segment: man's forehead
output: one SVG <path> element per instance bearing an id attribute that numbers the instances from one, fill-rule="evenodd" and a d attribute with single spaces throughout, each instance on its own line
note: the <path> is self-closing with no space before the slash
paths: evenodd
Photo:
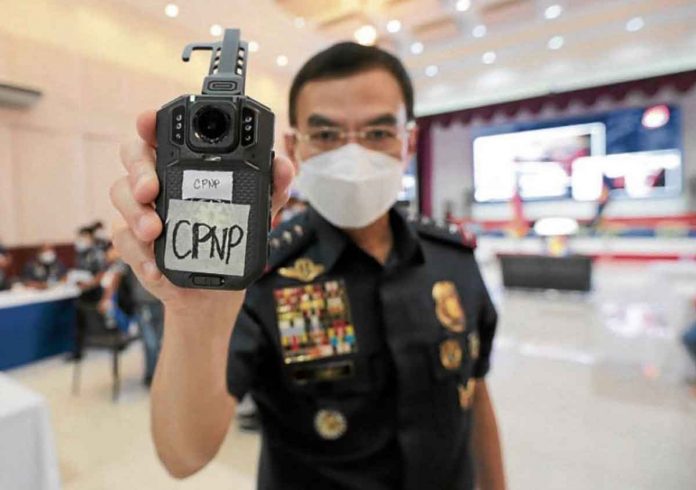
<path id="1" fill-rule="evenodd" d="M 366 122 L 387 114 L 391 114 L 399 121 L 405 121 L 406 113 L 403 95 L 399 84 L 389 72 L 381 69 L 374 69 L 345 77 L 311 81 L 304 85 L 298 94 L 297 105 L 297 119 L 300 124 L 306 124 L 309 117 L 313 115 L 320 115 L 337 123 L 345 124 Z"/>

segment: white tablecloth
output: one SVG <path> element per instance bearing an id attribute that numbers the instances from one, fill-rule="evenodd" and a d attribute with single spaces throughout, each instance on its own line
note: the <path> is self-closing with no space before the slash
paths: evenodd
<path id="1" fill-rule="evenodd" d="M 0 373 L 0 490 L 60 490 L 60 480 L 53 436 L 49 418 L 48 408 L 43 398 L 4 375 Z"/>
<path id="2" fill-rule="evenodd" d="M 12 290 L 0 292 L 0 308 L 8 308 L 43 302 L 55 301 L 79 297 L 80 291 L 78 287 L 70 284 L 59 284 L 48 289 L 40 290 L 29 288 L 17 288 Z"/>

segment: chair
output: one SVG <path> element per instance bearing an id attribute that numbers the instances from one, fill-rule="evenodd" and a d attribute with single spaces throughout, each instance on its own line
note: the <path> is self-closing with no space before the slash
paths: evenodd
<path id="1" fill-rule="evenodd" d="M 126 349 L 133 341 L 137 340 L 140 336 L 127 333 L 122 331 L 115 326 L 109 325 L 105 316 L 98 309 L 96 304 L 83 302 L 78 300 L 76 305 L 78 320 L 82 325 L 83 330 L 82 347 L 83 352 L 86 348 L 106 349 L 112 351 L 112 375 L 113 379 L 112 396 L 113 402 L 117 401 L 120 393 L 120 378 L 119 361 L 120 353 Z M 73 373 L 72 390 L 73 394 L 79 394 L 82 358 L 84 354 L 81 352 L 75 360 Z"/>

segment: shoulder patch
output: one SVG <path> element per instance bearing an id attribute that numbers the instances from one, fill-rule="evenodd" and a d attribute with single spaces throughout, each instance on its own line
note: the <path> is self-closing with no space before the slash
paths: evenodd
<path id="1" fill-rule="evenodd" d="M 268 273 L 285 264 L 288 260 L 304 251 L 314 238 L 314 232 L 309 226 L 309 221 L 307 218 L 307 213 L 303 213 L 279 225 L 270 232 L 268 241 L 269 245 L 269 255 L 265 272 Z"/>
<path id="2" fill-rule="evenodd" d="M 473 251 L 477 246 L 475 234 L 470 231 L 465 229 L 462 225 L 453 224 L 445 225 L 439 224 L 427 217 L 412 217 L 408 220 L 421 238 L 439 242 L 467 250 Z"/>

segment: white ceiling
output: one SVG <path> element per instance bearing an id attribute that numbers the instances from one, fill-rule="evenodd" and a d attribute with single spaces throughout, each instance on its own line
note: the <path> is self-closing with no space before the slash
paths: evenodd
<path id="1" fill-rule="evenodd" d="M 428 114 L 623 80 L 696 68 L 696 0 L 471 0 L 467 11 L 457 11 L 457 0 L 170 0 L 179 6 L 179 15 L 174 19 L 164 16 L 166 0 L 114 0 L 164 23 L 173 23 L 190 33 L 192 42 L 212 39 L 209 29 L 212 24 L 241 28 L 244 39 L 259 42 L 260 50 L 252 55 L 251 65 L 288 85 L 293 74 L 312 53 L 339 40 L 351 39 L 355 30 L 363 24 L 372 24 L 378 31 L 378 44 L 399 54 L 409 68 L 416 86 L 417 114 Z M 561 15 L 551 21 L 545 18 L 545 10 L 554 3 L 562 7 Z M 644 27 L 634 32 L 626 30 L 627 21 L 635 17 L 642 17 Z M 401 21 L 401 31 L 389 34 L 385 25 L 392 18 Z M 548 49 L 548 41 L 555 36 L 563 36 L 563 46 L 556 50 Z M 477 25 L 486 25 L 486 35 L 478 38 L 471 33 Z M 488 51 L 495 52 L 495 63 L 484 64 L 481 57 Z M 423 44 L 423 53 L 413 55 L 410 48 L 415 41 Z M 288 65 L 280 68 L 275 61 L 280 54 L 288 57 Z M 425 73 L 431 65 L 437 67 L 437 75 L 430 77 Z"/>

